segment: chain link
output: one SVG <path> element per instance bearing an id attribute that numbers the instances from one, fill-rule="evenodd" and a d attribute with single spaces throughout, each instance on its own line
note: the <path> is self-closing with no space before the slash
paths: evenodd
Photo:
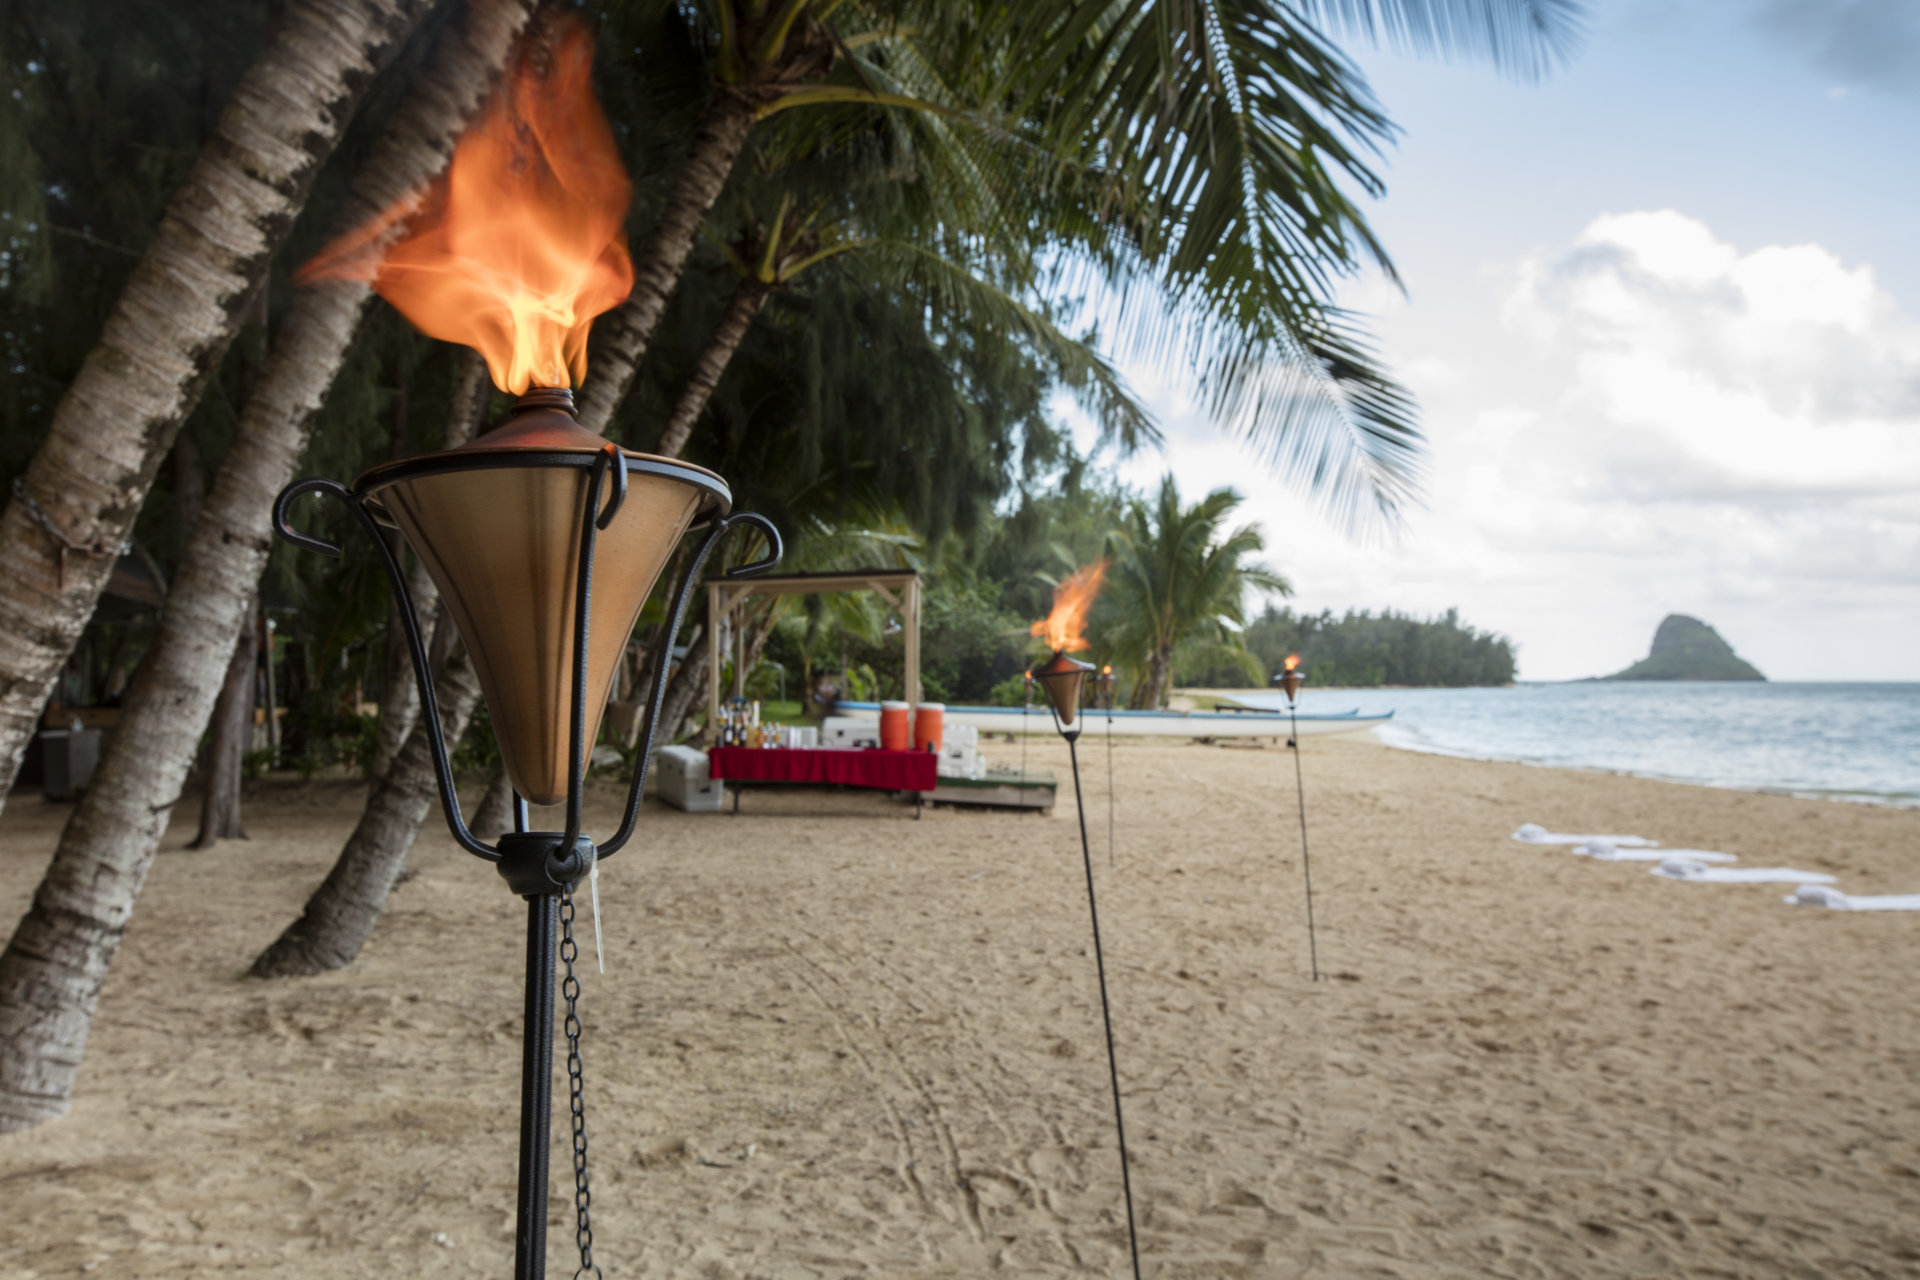
<path id="1" fill-rule="evenodd" d="M 590 1209 L 591 1196 L 587 1166 L 588 1141 L 586 1136 L 583 1095 L 583 1069 L 579 1046 L 581 1024 L 576 1010 L 580 986 L 573 967 L 579 951 L 573 935 L 574 906 L 570 886 L 561 893 L 560 916 L 562 934 L 560 952 L 564 973 L 561 989 L 565 1002 L 564 1032 L 568 1043 L 567 1068 L 569 1083 L 577 1222 L 576 1237 L 581 1263 L 575 1274 L 576 1280 L 590 1272 L 596 1277 L 602 1277 L 602 1271 L 593 1261 Z"/>

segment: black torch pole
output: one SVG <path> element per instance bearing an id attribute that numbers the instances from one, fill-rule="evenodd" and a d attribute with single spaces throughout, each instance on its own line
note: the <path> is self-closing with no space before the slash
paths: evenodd
<path id="1" fill-rule="evenodd" d="M 515 1280 L 545 1280 L 555 991 L 555 954 L 559 898 L 549 894 L 529 898 L 518 1196 L 515 1267 Z"/>
<path id="2" fill-rule="evenodd" d="M 1109 858 L 1110 870 L 1115 866 L 1115 804 L 1113 738 L 1113 691 L 1110 684 L 1106 691 L 1106 751 L 1109 777 L 1108 798 L 1108 814 Z"/>
<path id="3" fill-rule="evenodd" d="M 1296 769 L 1297 800 L 1300 826 L 1311 963 L 1313 982 L 1321 980 L 1317 965 L 1317 940 L 1315 927 L 1304 801 L 1304 788 L 1297 725 L 1297 711 L 1293 698 L 1289 696 L 1289 709 L 1291 732 L 1289 744 L 1293 751 Z"/>
<path id="4" fill-rule="evenodd" d="M 528 913 L 515 1268 L 515 1280 L 545 1280 L 550 1154 L 551 1094 L 555 1007 L 555 957 L 559 899 L 551 894 L 528 897 Z M 528 814 L 526 803 L 516 792 L 513 798 L 514 831 L 527 832 Z"/>
<path id="5" fill-rule="evenodd" d="M 1135 1215 L 1130 1179 L 1130 1167 L 1125 1138 L 1122 1102 L 1117 1070 L 1117 1059 L 1097 910 L 1097 904 L 1078 762 L 1077 731 L 1067 736 L 1076 794 L 1076 807 L 1081 838 L 1098 979 L 1120 1158 L 1130 1255 L 1134 1280 L 1142 1280 Z"/>

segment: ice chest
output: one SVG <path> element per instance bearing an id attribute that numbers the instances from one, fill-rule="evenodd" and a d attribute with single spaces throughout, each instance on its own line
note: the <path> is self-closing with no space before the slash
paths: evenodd
<path id="1" fill-rule="evenodd" d="M 724 798 L 724 783 L 711 779 L 708 756 L 703 752 L 686 746 L 661 747 L 654 756 L 654 771 L 658 781 L 658 793 L 663 800 L 687 812 L 720 812 Z"/>

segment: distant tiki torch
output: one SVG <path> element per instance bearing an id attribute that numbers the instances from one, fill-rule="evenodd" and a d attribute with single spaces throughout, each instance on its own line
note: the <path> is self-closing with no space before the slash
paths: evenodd
<path id="1" fill-rule="evenodd" d="M 1097 910 L 1097 904 L 1076 744 L 1082 727 L 1079 714 L 1084 682 L 1095 666 L 1069 656 L 1067 650 L 1088 647 L 1080 633 L 1107 566 L 1102 561 L 1079 570 L 1054 590 L 1054 606 L 1048 618 L 1033 625 L 1032 634 L 1045 637 L 1054 649 L 1050 658 L 1030 672 L 1047 696 L 1057 730 L 1069 745 L 1105 1034 L 1133 1277 L 1140 1280 L 1141 1268 L 1112 1021 Z"/>
<path id="2" fill-rule="evenodd" d="M 1274 677 L 1274 683 L 1282 688 L 1287 698 L 1290 718 L 1290 735 L 1288 746 L 1293 752 L 1296 768 L 1296 783 L 1310 947 L 1310 959 L 1313 981 L 1321 980 L 1317 965 L 1317 941 L 1314 922 L 1313 903 L 1304 801 L 1304 787 L 1298 739 L 1296 697 L 1304 681 L 1298 654 L 1289 654 L 1285 660 L 1283 672 Z"/>

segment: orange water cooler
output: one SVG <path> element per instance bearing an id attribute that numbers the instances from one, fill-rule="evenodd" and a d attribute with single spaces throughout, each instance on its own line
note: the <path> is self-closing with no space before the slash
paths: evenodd
<path id="1" fill-rule="evenodd" d="M 942 746 L 944 723 L 944 704 L 922 702 L 917 707 L 914 714 L 912 743 L 914 750 L 939 752 Z"/>
<path id="2" fill-rule="evenodd" d="M 883 701 L 880 705 L 880 747 L 887 750 L 907 750 L 910 744 L 909 727 L 909 704 L 903 701 Z"/>

